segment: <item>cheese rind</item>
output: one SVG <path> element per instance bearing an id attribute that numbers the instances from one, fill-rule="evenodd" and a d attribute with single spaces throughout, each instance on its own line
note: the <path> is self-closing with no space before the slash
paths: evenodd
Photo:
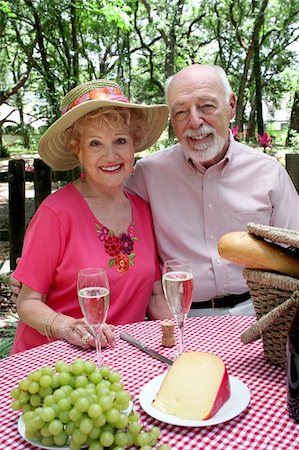
<path id="1" fill-rule="evenodd" d="M 228 373 L 222 360 L 215 354 L 203 352 L 186 352 L 179 356 L 167 373 L 153 402 L 152 406 L 162 412 L 187 420 L 204 420 L 213 416 L 220 409 L 230 396 L 230 389 Z"/>

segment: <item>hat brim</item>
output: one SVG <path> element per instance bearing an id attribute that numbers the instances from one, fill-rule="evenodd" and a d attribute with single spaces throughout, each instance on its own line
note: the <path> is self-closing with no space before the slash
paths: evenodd
<path id="1" fill-rule="evenodd" d="M 136 104 L 128 102 L 105 100 L 90 100 L 77 105 L 63 115 L 48 128 L 42 137 L 38 145 L 38 150 L 41 157 L 45 163 L 55 170 L 62 171 L 72 169 L 79 166 L 79 160 L 65 147 L 63 137 L 64 131 L 80 118 L 92 111 L 102 107 L 117 107 L 137 109 L 143 109 L 147 120 L 147 133 L 146 138 L 139 147 L 135 149 L 135 152 L 139 152 L 148 148 L 156 142 L 165 128 L 168 120 L 169 111 L 167 105 L 152 105 Z"/>

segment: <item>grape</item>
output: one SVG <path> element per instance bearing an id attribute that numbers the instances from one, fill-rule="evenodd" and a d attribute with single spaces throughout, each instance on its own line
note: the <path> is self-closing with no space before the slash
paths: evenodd
<path id="1" fill-rule="evenodd" d="M 80 412 L 86 412 L 88 409 L 90 405 L 88 398 L 84 397 L 82 397 L 78 399 L 75 404 L 75 408 Z"/>
<path id="2" fill-rule="evenodd" d="M 108 378 L 110 374 L 110 370 L 108 366 L 101 366 L 100 371 L 100 372 L 103 377 L 104 378 Z"/>
<path id="3" fill-rule="evenodd" d="M 72 372 L 75 376 L 82 375 L 84 372 L 84 361 L 78 359 L 74 361 L 71 367 L 71 374 Z"/>
<path id="4" fill-rule="evenodd" d="M 128 427 L 129 430 L 133 435 L 137 435 L 141 431 L 142 427 L 140 423 L 135 421 L 133 422 L 131 422 Z"/>
<path id="5" fill-rule="evenodd" d="M 89 378 L 91 382 L 95 384 L 96 385 L 101 382 L 103 378 L 102 377 L 101 373 L 98 371 L 96 371 L 92 373 Z"/>
<path id="6" fill-rule="evenodd" d="M 72 408 L 69 413 L 69 416 L 72 421 L 76 422 L 81 419 L 82 415 L 83 414 L 76 409 L 77 408 Z"/>
<path id="7" fill-rule="evenodd" d="M 71 406 L 71 401 L 67 398 L 63 398 L 59 400 L 58 403 L 57 403 L 60 410 L 61 411 L 69 411 L 69 410 Z"/>
<path id="8" fill-rule="evenodd" d="M 116 423 L 120 416 L 120 413 L 118 409 L 112 407 L 112 408 L 107 411 L 105 415 L 108 423 Z"/>
<path id="9" fill-rule="evenodd" d="M 90 375 L 94 372 L 95 372 L 96 368 L 96 365 L 91 361 L 85 361 L 84 364 L 84 370 L 85 374 Z"/>
<path id="10" fill-rule="evenodd" d="M 34 407 L 36 407 L 40 405 L 41 403 L 41 397 L 37 394 L 33 394 L 32 396 L 31 394 L 30 401 L 29 399 L 31 405 Z"/>
<path id="11" fill-rule="evenodd" d="M 109 395 L 104 395 L 100 397 L 98 401 L 99 401 L 100 406 L 102 407 L 103 411 L 107 411 L 108 410 L 112 407 L 113 403 L 113 400 L 111 396 Z"/>
<path id="12" fill-rule="evenodd" d="M 70 420 L 69 411 L 61 411 L 58 415 L 58 419 L 64 424 L 70 423 L 69 422 Z"/>
<path id="13" fill-rule="evenodd" d="M 118 429 L 122 429 L 126 428 L 129 422 L 129 419 L 126 413 L 120 412 L 118 420 L 114 423 L 115 427 Z"/>
<path id="14" fill-rule="evenodd" d="M 71 375 L 67 372 L 62 372 L 58 374 L 58 379 L 60 386 L 69 385 L 71 385 L 73 380 Z"/>
<path id="15" fill-rule="evenodd" d="M 30 385 L 29 383 L 28 392 L 31 394 L 36 394 L 39 390 L 39 386 L 38 382 L 34 381 L 31 381 Z"/>
<path id="16" fill-rule="evenodd" d="M 100 441 L 100 445 L 101 444 L 105 447 L 109 447 L 113 444 L 114 440 L 113 432 L 109 431 L 105 431 L 101 433 L 99 441 Z"/>
<path id="17" fill-rule="evenodd" d="M 75 383 L 75 387 L 78 388 L 82 387 L 82 388 L 86 387 L 88 383 L 88 379 L 86 375 L 80 375 L 76 378 Z"/>
<path id="18" fill-rule="evenodd" d="M 20 390 L 19 388 L 13 388 L 10 392 L 10 396 L 14 399 L 18 399 L 21 391 Z"/>
<path id="19" fill-rule="evenodd" d="M 52 446 L 54 445 L 54 441 L 52 437 L 51 436 L 49 437 L 43 437 L 41 440 L 42 444 L 46 446 Z"/>
<path id="20" fill-rule="evenodd" d="M 53 369 L 49 366 L 45 366 L 41 368 L 42 374 L 43 375 L 48 375 L 52 377 L 54 373 Z"/>
<path id="21" fill-rule="evenodd" d="M 89 449 L 90 450 L 104 450 L 104 447 L 98 442 L 94 442 L 90 444 Z"/>
<path id="22" fill-rule="evenodd" d="M 56 416 L 55 411 L 52 407 L 48 406 L 44 406 L 46 407 L 43 407 L 41 413 L 40 411 L 40 416 L 43 421 L 46 422 L 50 422 L 54 420 L 55 416 Z"/>
<path id="23" fill-rule="evenodd" d="M 49 430 L 52 435 L 55 436 L 59 434 L 63 431 L 63 424 L 60 420 L 56 419 L 55 419 L 51 421 L 49 425 Z"/>
<path id="24" fill-rule="evenodd" d="M 116 445 L 124 447 L 126 446 L 128 441 L 126 432 L 121 431 L 117 431 L 115 434 L 115 438 L 114 440 Z"/>
<path id="25" fill-rule="evenodd" d="M 93 404 L 89 405 L 87 412 L 90 418 L 94 419 L 99 417 L 102 413 L 102 409 L 100 405 L 96 403 L 91 403 Z"/>
<path id="26" fill-rule="evenodd" d="M 138 446 L 142 447 L 150 444 L 151 442 L 151 438 L 149 434 L 145 431 L 141 431 L 136 437 L 135 441 Z"/>
<path id="27" fill-rule="evenodd" d="M 66 431 L 63 431 L 57 435 L 56 434 L 53 438 L 54 443 L 59 446 L 62 446 L 66 444 L 68 440 L 68 435 L 64 432 Z"/>
<path id="28" fill-rule="evenodd" d="M 87 436 L 81 432 L 78 428 L 76 428 L 73 433 L 72 436 L 72 441 L 73 441 L 78 444 L 84 444 L 86 442 Z"/>
<path id="29" fill-rule="evenodd" d="M 46 388 L 51 387 L 52 383 L 52 377 L 49 375 L 45 374 L 41 376 L 40 381 L 40 386 L 43 386 L 41 387 Z"/>
<path id="30" fill-rule="evenodd" d="M 41 429 L 40 432 L 43 437 L 50 437 L 51 435 L 51 433 L 49 429 L 49 424 L 45 424 Z"/>
<path id="31" fill-rule="evenodd" d="M 139 413 L 135 411 L 127 411 L 129 405 L 132 400 L 130 393 L 125 389 L 119 372 L 111 370 L 108 366 L 103 366 L 98 370 L 92 361 L 87 361 L 77 358 L 70 365 L 61 360 L 56 361 L 54 369 L 49 366 L 45 366 L 31 372 L 24 378 L 10 392 L 12 409 L 22 411 L 26 437 L 47 446 L 67 446 L 72 450 L 80 450 L 83 445 L 90 450 L 103 450 L 108 447 L 112 450 L 125 450 L 135 446 L 143 450 L 154 449 L 160 436 L 160 430 L 156 426 L 146 430 L 141 422 Z M 169 446 L 162 444 L 159 450 L 169 450 Z"/>
<path id="32" fill-rule="evenodd" d="M 81 432 L 82 433 L 87 435 L 88 434 L 92 431 L 93 427 L 93 421 L 89 418 L 85 417 L 80 421 L 79 428 Z"/>
<path id="33" fill-rule="evenodd" d="M 30 380 L 28 379 L 24 379 L 20 381 L 18 387 L 19 389 L 24 391 L 28 391 L 29 386 L 30 384 Z"/>

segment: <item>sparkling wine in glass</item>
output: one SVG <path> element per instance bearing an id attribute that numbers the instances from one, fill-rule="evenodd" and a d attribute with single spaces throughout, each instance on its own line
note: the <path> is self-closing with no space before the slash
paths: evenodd
<path id="1" fill-rule="evenodd" d="M 84 316 L 89 325 L 96 342 L 97 365 L 98 369 L 102 364 L 101 345 L 100 338 L 102 325 L 106 320 L 109 305 L 110 293 L 109 282 L 105 270 L 102 268 L 96 267 L 98 268 L 87 268 L 83 269 L 78 272 L 78 278 L 77 282 L 78 296 L 81 309 Z"/>
<path id="2" fill-rule="evenodd" d="M 184 328 L 185 320 L 190 309 L 192 300 L 193 284 L 193 276 L 190 263 L 175 259 L 164 262 L 162 281 L 164 293 L 169 307 L 174 316 L 179 329 L 179 355 L 184 352 Z"/>

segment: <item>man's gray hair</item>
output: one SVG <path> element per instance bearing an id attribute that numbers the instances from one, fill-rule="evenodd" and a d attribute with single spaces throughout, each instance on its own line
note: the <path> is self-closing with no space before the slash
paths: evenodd
<path id="1" fill-rule="evenodd" d="M 224 91 L 227 102 L 229 102 L 230 98 L 230 96 L 233 92 L 230 83 L 226 74 L 222 67 L 221 67 L 217 65 L 211 65 L 207 67 L 209 67 L 214 71 L 219 78 L 223 86 Z M 165 95 L 165 99 L 168 106 L 169 106 L 169 97 L 168 99 L 169 85 L 170 85 L 172 80 L 175 78 L 176 74 L 173 75 L 167 78 L 164 87 Z"/>

